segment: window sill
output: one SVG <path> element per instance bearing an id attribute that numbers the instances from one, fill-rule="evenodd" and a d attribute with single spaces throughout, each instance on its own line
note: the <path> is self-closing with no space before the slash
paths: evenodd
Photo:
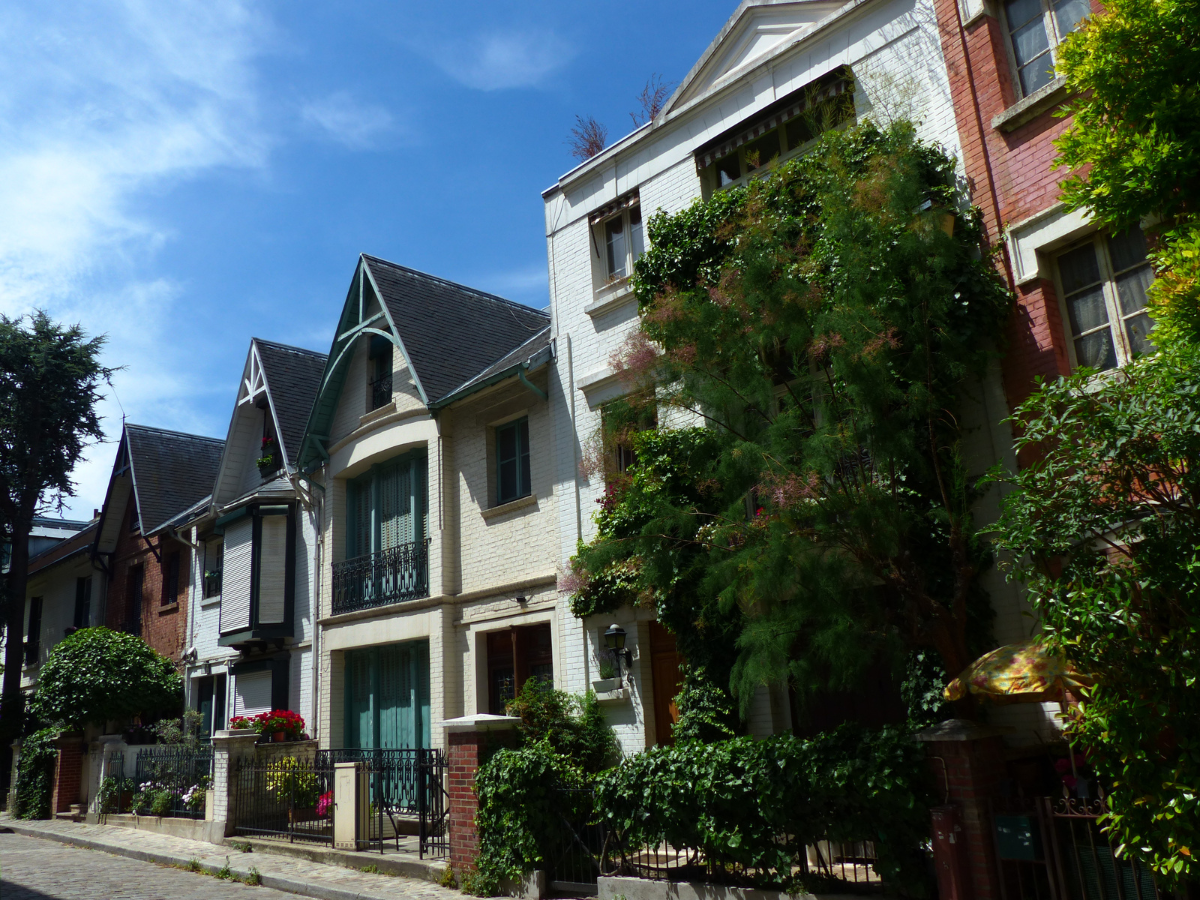
<path id="1" fill-rule="evenodd" d="M 632 288 L 631 279 L 627 277 L 611 285 L 607 285 L 595 291 L 595 301 L 584 308 L 584 312 L 591 317 L 602 315 L 625 305 L 635 300 L 635 296 Z"/>
<path id="2" fill-rule="evenodd" d="M 368 412 L 359 418 L 359 427 L 366 425 L 397 411 L 395 399 L 382 406 Z"/>
<path id="3" fill-rule="evenodd" d="M 205 597 L 200 600 L 200 604 L 201 608 L 209 608 L 220 605 L 221 598 L 220 594 L 209 597 Z"/>
<path id="4" fill-rule="evenodd" d="M 486 509 L 481 509 L 481 515 L 485 520 L 489 520 L 523 508 L 535 505 L 538 499 L 535 494 L 531 494 L 524 497 Z"/>
<path id="5" fill-rule="evenodd" d="M 1067 98 L 1066 80 L 1064 76 L 1058 76 L 1048 84 L 1018 102 L 993 118 L 991 124 L 993 129 L 1005 132 L 1010 132 L 1047 111 L 1062 104 Z"/>
<path id="6" fill-rule="evenodd" d="M 179 603 L 177 602 L 172 603 L 160 606 L 158 610 L 158 614 L 161 615 L 177 612 L 179 608 Z"/>

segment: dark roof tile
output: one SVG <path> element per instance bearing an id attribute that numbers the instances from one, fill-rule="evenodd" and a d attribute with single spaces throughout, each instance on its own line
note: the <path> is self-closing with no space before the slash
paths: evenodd
<path id="1" fill-rule="evenodd" d="M 328 358 L 326 354 L 255 338 L 269 391 L 279 423 L 281 441 L 286 460 L 294 466 Z"/>
<path id="2" fill-rule="evenodd" d="M 217 473 L 224 444 L 223 440 L 137 425 L 127 424 L 125 430 L 132 464 L 138 511 L 143 534 L 150 535 L 179 513 L 187 509 L 210 493 Z"/>

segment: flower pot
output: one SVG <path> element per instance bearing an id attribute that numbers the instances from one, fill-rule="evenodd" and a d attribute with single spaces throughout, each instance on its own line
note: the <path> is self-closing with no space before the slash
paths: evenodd
<path id="1" fill-rule="evenodd" d="M 593 691 L 598 694 L 608 693 L 619 689 L 621 685 L 619 678 L 612 678 L 596 680 L 592 682 Z"/>
<path id="2" fill-rule="evenodd" d="M 273 742 L 278 743 L 286 742 L 287 738 L 286 732 L 282 731 L 276 731 L 273 735 Z"/>

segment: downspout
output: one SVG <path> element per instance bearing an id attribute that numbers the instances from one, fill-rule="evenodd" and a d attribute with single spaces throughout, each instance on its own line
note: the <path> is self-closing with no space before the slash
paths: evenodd
<path id="1" fill-rule="evenodd" d="M 520 383 L 544 401 L 548 400 L 548 394 L 530 382 L 526 375 L 528 363 L 524 363 L 518 369 L 518 379 Z"/>
<path id="2" fill-rule="evenodd" d="M 323 485 L 318 485 L 322 491 L 320 497 L 314 496 L 314 508 L 317 526 L 316 531 L 315 566 L 312 597 L 310 599 L 310 607 L 312 626 L 312 688 L 311 695 L 313 706 L 311 728 L 311 736 L 320 742 L 320 683 L 321 642 L 322 626 L 318 623 L 321 617 L 323 560 L 325 530 L 324 525 L 325 498 Z M 311 484 L 316 484 L 306 477 Z"/>

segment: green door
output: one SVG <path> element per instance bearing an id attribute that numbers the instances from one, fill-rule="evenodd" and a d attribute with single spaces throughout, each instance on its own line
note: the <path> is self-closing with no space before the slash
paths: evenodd
<path id="1" fill-rule="evenodd" d="M 346 747 L 358 749 L 396 749 L 429 748 L 431 744 L 429 705 L 429 645 L 426 639 L 346 652 L 345 665 Z"/>

